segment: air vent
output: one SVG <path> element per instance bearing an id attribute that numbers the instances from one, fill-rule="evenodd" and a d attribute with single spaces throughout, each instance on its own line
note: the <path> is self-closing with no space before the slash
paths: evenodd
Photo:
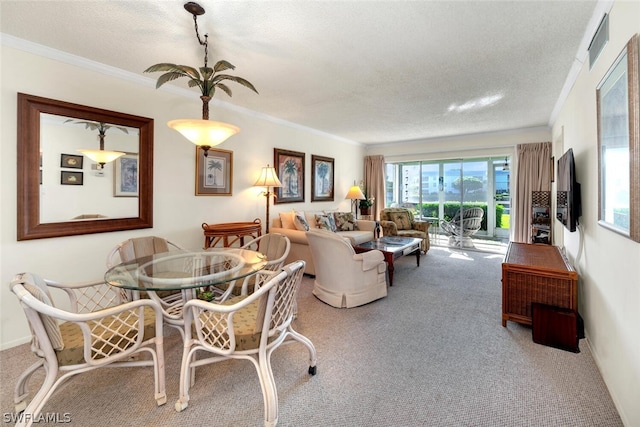
<path id="1" fill-rule="evenodd" d="M 609 37 L 608 14 L 605 14 L 599 25 L 591 42 L 588 48 L 589 56 L 589 66 L 591 70 L 596 61 L 599 55 L 608 41 Z"/>

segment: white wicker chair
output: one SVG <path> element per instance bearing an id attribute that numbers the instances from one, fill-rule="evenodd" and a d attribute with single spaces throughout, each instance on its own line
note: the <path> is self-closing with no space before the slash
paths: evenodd
<path id="1" fill-rule="evenodd" d="M 127 262 L 150 256 L 154 254 L 172 251 L 185 251 L 185 249 L 177 244 L 160 237 L 154 236 L 147 236 L 143 237 L 129 239 L 120 243 L 109 252 L 106 263 L 108 269 L 122 262 Z M 164 318 L 167 325 L 177 329 L 182 335 L 183 327 L 182 311 L 184 302 L 182 291 L 173 291 L 160 293 L 153 291 L 145 291 L 148 296 L 159 303 L 162 309 Z"/>
<path id="2" fill-rule="evenodd" d="M 279 233 L 269 233 L 253 240 L 241 247 L 243 248 L 258 251 L 266 256 L 268 261 L 263 270 L 274 271 L 279 271 L 282 267 L 290 251 L 291 244 L 289 238 Z M 243 283 L 240 294 L 247 295 L 250 285 L 255 285 L 256 280 L 260 276 L 255 275 L 246 277 Z M 260 283 L 257 284 L 259 288 Z"/>
<path id="3" fill-rule="evenodd" d="M 462 208 L 462 219 L 461 216 L 461 210 L 458 210 L 451 221 L 441 220 L 440 222 L 440 226 L 449 236 L 449 246 L 470 247 L 474 247 L 471 237 L 478 231 L 481 229 L 482 220 L 484 215 L 484 211 L 481 207 Z"/>
<path id="4" fill-rule="evenodd" d="M 222 305 L 199 300 L 190 300 L 184 305 L 185 336 L 191 337 L 185 340 L 180 377 L 180 396 L 175 405 L 177 412 L 186 409 L 190 400 L 189 389 L 194 378 L 193 371 L 196 367 L 228 359 L 251 360 L 258 373 L 264 400 L 265 426 L 276 426 L 278 419 L 278 397 L 270 360 L 272 352 L 285 343 L 296 341 L 300 342 L 308 348 L 310 356 L 310 365 L 308 371 L 313 376 L 316 372 L 316 349 L 308 338 L 293 330 L 291 325 L 294 315 L 294 303 L 304 270 L 305 264 L 303 260 L 286 265 L 280 273 L 267 271 L 256 273 L 269 277 L 258 290 L 249 295 L 244 295 L 229 299 Z M 196 360 L 196 353 L 202 351 L 210 353 L 209 357 Z"/>
<path id="5" fill-rule="evenodd" d="M 19 378 L 15 387 L 14 399 L 16 413 L 22 413 L 16 426 L 30 425 L 39 415 L 42 409 L 57 387 L 74 375 L 103 367 L 152 366 L 155 383 L 154 397 L 158 406 L 166 403 L 163 339 L 162 328 L 162 313 L 159 304 L 149 299 L 123 302 L 120 292 L 102 281 L 73 284 L 60 284 L 29 273 L 21 273 L 11 281 L 11 290 L 18 298 L 25 312 L 32 334 L 31 348 L 39 360 L 24 371 Z M 44 368 L 45 376 L 41 387 L 27 405 L 27 384 L 32 375 L 40 368 Z M 50 288 L 59 289 L 65 292 L 69 300 L 70 311 L 57 308 L 52 304 Z M 134 358 L 130 356 L 147 352 L 151 358 Z"/>

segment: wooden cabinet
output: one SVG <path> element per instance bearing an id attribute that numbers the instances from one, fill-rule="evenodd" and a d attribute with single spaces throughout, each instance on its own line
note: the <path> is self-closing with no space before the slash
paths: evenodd
<path id="1" fill-rule="evenodd" d="M 540 244 L 529 244 L 510 242 L 502 267 L 502 325 L 506 326 L 508 320 L 524 324 L 531 325 L 532 314 L 531 303 L 539 303 L 572 310 L 577 313 L 578 307 L 578 274 L 569 263 L 558 247 Z"/>
<path id="2" fill-rule="evenodd" d="M 551 208 L 551 192 L 547 191 L 534 191 L 532 195 L 531 234 L 531 243 L 542 243 L 552 245 Z"/>

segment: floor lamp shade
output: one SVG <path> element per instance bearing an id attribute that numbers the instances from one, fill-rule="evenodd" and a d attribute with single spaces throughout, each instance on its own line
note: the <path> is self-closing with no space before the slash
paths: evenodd
<path id="1" fill-rule="evenodd" d="M 363 193 L 360 187 L 359 186 L 354 184 L 349 190 L 345 198 L 346 199 L 351 199 L 352 203 L 352 210 L 356 209 L 355 210 L 355 216 L 357 220 L 357 202 L 358 200 L 362 200 L 366 198 Z"/>
<path id="2" fill-rule="evenodd" d="M 279 179 L 275 168 L 268 166 L 262 168 L 261 173 L 258 179 L 255 183 L 254 186 L 266 187 L 267 190 L 262 194 L 266 197 L 266 223 L 265 228 L 267 234 L 269 231 L 269 207 L 270 203 L 269 200 L 272 195 L 276 195 L 271 191 L 271 187 L 282 187 L 282 184 Z"/>
<path id="3" fill-rule="evenodd" d="M 346 199 L 357 200 L 361 200 L 365 199 L 365 197 L 362 191 L 359 186 L 355 185 L 349 189 L 349 190 L 345 198 Z"/>

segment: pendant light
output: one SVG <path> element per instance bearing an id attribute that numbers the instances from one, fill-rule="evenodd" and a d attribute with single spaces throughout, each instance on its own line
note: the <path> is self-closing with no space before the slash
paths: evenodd
<path id="1" fill-rule="evenodd" d="M 198 3 L 188 2 L 183 6 L 193 17 L 196 36 L 200 45 L 204 47 L 204 67 L 197 68 L 189 66 L 169 63 L 162 63 L 151 66 L 144 72 L 166 72 L 157 79 L 156 89 L 170 81 L 186 76 L 189 80 L 188 87 L 198 87 L 202 93 L 200 97 L 202 101 L 202 119 L 182 119 L 172 120 L 167 123 L 169 127 L 176 130 L 194 144 L 204 150 L 204 156 L 206 157 L 210 148 L 220 144 L 241 130 L 236 126 L 218 121 L 209 121 L 209 102 L 214 95 L 216 89 L 220 89 L 228 95 L 232 96 L 231 89 L 226 85 L 225 80 L 238 83 L 258 93 L 254 86 L 248 81 L 240 77 L 219 73 L 236 68 L 225 60 L 218 61 L 213 68 L 208 67 L 208 35 L 204 34 L 204 41 L 200 36 L 198 29 L 197 17 L 204 14 L 205 10 Z"/>
<path id="2" fill-rule="evenodd" d="M 113 161 L 126 154 L 125 152 L 104 150 L 105 140 L 107 130 L 113 127 L 118 129 L 128 134 L 128 131 L 126 127 L 114 126 L 101 122 L 83 121 L 79 121 L 72 119 L 68 119 L 63 123 L 71 122 L 85 125 L 85 129 L 97 130 L 99 137 L 99 149 L 79 149 L 78 151 L 93 161 L 99 164 L 98 169 L 104 169 L 105 164 Z"/>

